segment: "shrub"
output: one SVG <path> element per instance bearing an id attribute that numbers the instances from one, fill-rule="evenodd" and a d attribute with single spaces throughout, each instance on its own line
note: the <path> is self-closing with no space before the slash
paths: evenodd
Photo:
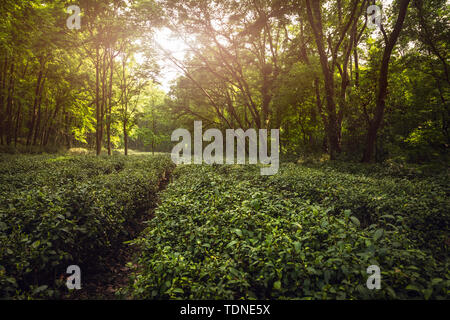
<path id="1" fill-rule="evenodd" d="M 59 297 L 58 287 L 63 283 L 57 279 L 71 263 L 79 265 L 85 270 L 93 270 L 101 267 L 106 257 L 114 252 L 123 241 L 129 239 L 130 228 L 154 205 L 160 182 L 173 167 L 170 158 L 162 156 L 152 157 L 127 157 L 58 156 L 11 156 L 1 155 L 0 160 L 0 289 L 0 297 Z"/>
<path id="2" fill-rule="evenodd" d="M 400 228 L 390 226 L 390 217 L 379 215 L 379 221 L 365 226 L 350 209 L 359 209 L 350 201 L 343 202 L 338 212 L 335 207 L 319 204 L 316 200 L 325 204 L 323 194 L 333 194 L 334 189 L 326 187 L 319 173 L 304 179 L 301 173 L 294 175 L 297 170 L 307 170 L 297 166 L 284 166 L 278 175 L 269 178 L 259 176 L 259 169 L 255 166 L 186 166 L 177 168 L 174 174 L 175 180 L 164 193 L 155 217 L 140 237 L 132 242 L 141 248 L 130 292 L 134 298 L 147 299 L 290 299 L 417 298 L 448 298 L 449 280 L 448 261 L 441 262 L 419 248 Z M 367 268 L 370 264 L 380 266 L 382 273 L 382 290 L 366 289 Z M 360 188 L 367 186 L 360 181 Z M 349 195 L 343 192 L 342 199 Z"/>

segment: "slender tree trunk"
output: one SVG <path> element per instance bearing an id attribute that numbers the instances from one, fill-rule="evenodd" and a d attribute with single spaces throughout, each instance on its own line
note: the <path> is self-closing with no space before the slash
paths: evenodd
<path id="1" fill-rule="evenodd" d="M 15 64 L 13 62 L 10 67 L 10 73 L 8 89 L 8 93 L 6 111 L 6 123 L 5 127 L 6 135 L 6 140 L 7 146 L 11 144 L 13 132 L 12 131 L 13 106 L 14 86 L 14 68 Z"/>
<path id="2" fill-rule="evenodd" d="M 54 132 L 54 125 L 55 119 L 57 119 L 61 104 L 59 100 L 56 100 L 54 113 L 52 114 L 50 111 L 49 116 L 47 122 L 48 123 L 48 127 L 44 136 L 44 145 L 47 145 L 51 133 Z"/>
<path id="3" fill-rule="evenodd" d="M 153 133 L 152 146 L 152 155 L 154 155 L 155 142 L 156 130 L 156 125 L 154 109 L 154 104 L 153 102 L 152 111 L 152 129 Z"/>
<path id="4" fill-rule="evenodd" d="M 30 119 L 30 123 L 28 127 L 29 131 L 28 130 L 26 145 L 30 145 L 34 129 L 34 127 L 36 120 L 36 110 L 39 99 L 39 95 L 40 89 L 43 73 L 42 67 L 41 67 L 38 74 L 35 92 L 33 107 L 31 111 Z"/>
<path id="5" fill-rule="evenodd" d="M 50 125 L 50 118 L 52 113 L 51 112 L 49 109 L 48 104 L 47 107 L 45 111 L 45 123 L 44 123 L 40 132 L 40 145 L 42 146 L 46 145 L 45 140 L 46 142 L 46 138 Z"/>
<path id="6" fill-rule="evenodd" d="M 65 134 L 67 148 L 70 149 L 71 147 L 71 136 L 69 128 L 70 128 L 70 123 L 69 112 L 64 110 L 64 112 Z"/>
<path id="7" fill-rule="evenodd" d="M 354 66 L 355 82 L 355 86 L 358 87 L 359 87 L 359 60 L 357 48 L 355 42 L 354 53 Z"/>
<path id="8" fill-rule="evenodd" d="M 40 131 L 41 114 L 42 94 L 45 82 L 45 78 L 46 78 L 44 75 L 39 92 L 39 96 L 37 108 L 37 116 L 35 128 L 33 143 L 33 145 L 37 145 L 37 139 Z"/>
<path id="9" fill-rule="evenodd" d="M 100 141 L 103 142 L 104 127 L 105 111 L 107 107 L 106 104 L 107 101 L 106 82 L 107 77 L 106 72 L 107 65 L 106 64 L 106 60 L 107 52 L 105 48 L 103 51 L 103 57 L 101 67 L 101 94 L 100 115 L 101 119 L 100 134 Z"/>
<path id="10" fill-rule="evenodd" d="M 126 70 L 126 60 L 124 57 L 123 62 L 123 70 L 122 68 L 123 74 L 123 95 L 124 101 L 123 99 L 124 107 L 123 129 L 124 141 L 124 154 L 128 156 L 128 143 L 127 122 L 127 116 L 128 118 L 127 111 L 128 98 L 127 93 Z"/>
<path id="11" fill-rule="evenodd" d="M 125 119 L 123 123 L 123 127 L 124 141 L 124 154 L 127 155 L 128 155 L 128 141 L 127 124 L 127 120 Z"/>
<path id="12" fill-rule="evenodd" d="M 99 98 L 100 100 L 99 91 L 99 49 L 97 46 L 96 51 L 96 63 L 95 67 L 96 71 L 96 154 L 98 157 L 101 153 L 102 145 L 101 137 L 102 121 L 101 116 L 100 103 Z"/>
<path id="13" fill-rule="evenodd" d="M 2 65 L 2 69 L 0 75 L 0 144 L 3 145 L 4 143 L 3 137 L 4 129 L 4 110 L 3 112 L 5 101 L 5 97 L 6 83 L 7 75 L 8 63 L 7 54 L 5 53 L 4 63 Z"/>
<path id="14" fill-rule="evenodd" d="M 399 13 L 393 30 L 387 41 L 383 54 L 378 82 L 378 88 L 375 113 L 374 118 L 370 122 L 367 135 L 365 148 L 362 160 L 362 162 L 369 162 L 373 161 L 377 133 L 383 119 L 385 107 L 385 100 L 387 95 L 389 63 L 392 52 L 402 29 L 410 0 L 400 0 Z"/>
<path id="15" fill-rule="evenodd" d="M 17 146 L 18 136 L 18 135 L 20 131 L 20 127 L 21 121 L 20 122 L 21 110 L 21 102 L 18 102 L 18 108 L 16 118 L 15 128 L 14 133 L 14 145 Z"/>
<path id="16" fill-rule="evenodd" d="M 320 1 L 313 1 L 307 0 L 307 11 L 308 19 L 313 30 L 317 47 L 319 54 L 320 62 L 323 74 L 324 74 L 324 81 L 328 114 L 327 119 L 327 134 L 330 147 L 329 149 L 330 157 L 332 160 L 336 158 L 336 154 L 341 152 L 336 111 L 336 104 L 334 98 L 334 84 L 333 73 L 328 64 L 328 60 L 323 41 L 323 28 L 320 5 L 321 5 Z"/>
<path id="17" fill-rule="evenodd" d="M 111 146 L 111 122 L 112 102 L 112 90 L 113 78 L 114 58 L 113 53 L 111 48 L 110 57 L 110 69 L 109 84 L 108 101 L 107 120 L 106 118 L 107 124 L 107 137 L 108 151 L 108 155 L 112 155 Z"/>
<path id="18" fill-rule="evenodd" d="M 270 103 L 272 99 L 271 92 L 270 94 L 271 83 L 269 71 L 266 70 L 266 66 L 263 66 L 262 70 L 263 82 L 261 90 L 262 98 L 262 112 L 263 120 L 262 118 L 263 126 L 264 128 L 269 129 L 270 129 Z"/>

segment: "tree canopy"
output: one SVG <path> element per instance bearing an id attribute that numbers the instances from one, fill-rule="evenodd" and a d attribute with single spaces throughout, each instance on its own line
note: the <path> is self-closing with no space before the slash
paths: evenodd
<path id="1" fill-rule="evenodd" d="M 341 157 L 368 162 L 396 158 L 412 161 L 429 161 L 448 157 L 449 135 L 449 89 L 448 38 L 449 5 L 445 0 L 405 0 L 383 1 L 355 0 L 314 1 L 308 0 L 203 0 L 189 1 L 167 0 L 81 0 L 77 3 L 59 0 L 47 1 L 5 1 L 0 4 L 0 141 L 1 145 L 52 148 L 79 146 L 94 149 L 98 155 L 104 150 L 111 154 L 115 148 L 170 151 L 170 132 L 179 127 L 192 128 L 193 120 L 202 120 L 204 126 L 224 130 L 228 128 L 280 129 L 281 148 L 283 155 L 298 156 L 310 153 L 329 153 L 331 160 Z M 168 29 L 175 38 L 187 48 L 182 60 L 154 39 L 163 28 Z M 161 89 L 161 84 L 166 81 L 164 67 L 169 63 L 180 71 L 167 92 Z M 74 4 L 80 8 L 80 28 L 68 28 L 68 20 L 74 13 L 66 8 Z"/>

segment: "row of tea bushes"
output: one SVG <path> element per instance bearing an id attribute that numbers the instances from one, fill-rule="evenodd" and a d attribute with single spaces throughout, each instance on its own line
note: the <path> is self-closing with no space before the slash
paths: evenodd
<path id="1" fill-rule="evenodd" d="M 282 167 L 278 177 L 261 177 L 257 166 L 181 166 L 174 171 L 175 181 L 163 192 L 162 201 L 148 227 L 133 243 L 141 248 L 132 284 L 129 289 L 132 296 L 139 299 L 287 299 L 302 299 L 437 298 L 448 298 L 449 282 L 448 262 L 439 261 L 418 248 L 404 233 L 395 228 L 388 229 L 380 222 L 365 227 L 351 210 L 347 209 L 337 214 L 334 208 L 313 203 L 305 192 L 292 193 L 281 188 L 278 180 L 288 179 L 293 184 L 296 178 L 289 173 L 297 169 L 290 167 Z M 382 274 L 381 290 L 369 290 L 366 286 L 367 268 L 372 265 L 380 266 Z M 315 188 L 314 181 L 310 181 L 308 187 Z"/>
<path id="2" fill-rule="evenodd" d="M 1 155 L 0 161 L 0 297 L 31 298 L 60 297 L 61 289 L 66 290 L 63 280 L 67 266 L 74 264 L 79 265 L 84 272 L 93 272 L 101 267 L 107 256 L 114 253 L 124 240 L 128 240 L 134 224 L 154 205 L 161 182 L 173 168 L 170 158 L 164 156 L 148 157 L 127 157 L 61 156 L 13 156 Z"/>
<path id="3" fill-rule="evenodd" d="M 449 174 L 445 172 L 438 176 L 420 177 L 393 177 L 381 174 L 376 169 L 372 172 L 370 166 L 354 164 L 352 168 L 338 164 L 323 166 L 319 168 L 309 168 L 288 163 L 279 174 L 270 177 L 268 184 L 275 189 L 284 192 L 286 196 L 303 198 L 331 209 L 333 213 L 341 213 L 345 210 L 351 210 L 364 226 L 368 226 L 374 223 L 382 223 L 385 228 L 397 229 L 402 232 L 408 233 L 408 237 L 416 242 L 420 247 L 432 251 L 433 255 L 438 256 L 443 259 L 448 256 L 448 248 L 450 240 L 450 225 Z"/>

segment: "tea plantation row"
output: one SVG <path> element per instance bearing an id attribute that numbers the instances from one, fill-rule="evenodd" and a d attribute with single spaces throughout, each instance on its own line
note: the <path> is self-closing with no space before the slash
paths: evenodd
<path id="1" fill-rule="evenodd" d="M 132 284 L 127 290 L 132 297 L 140 299 L 240 299 L 368 299 L 372 298 L 389 299 L 449 299 L 450 278 L 448 252 L 449 221 L 448 180 L 437 178 L 432 179 L 379 176 L 368 171 L 348 173 L 340 167 L 310 168 L 294 165 L 283 165 L 278 174 L 270 177 L 261 177 L 257 166 L 181 166 L 174 171 L 175 181 L 163 192 L 162 201 L 148 227 L 133 243 L 141 248 Z M 369 290 L 366 285 L 367 267 L 377 265 L 381 270 L 381 290 Z"/>
<path id="2" fill-rule="evenodd" d="M 151 207 L 155 205 L 156 195 L 161 183 L 174 167 L 170 158 L 165 156 L 145 157 L 134 156 L 129 158 L 117 156 L 112 158 L 87 156 L 22 156 L 0 155 L 0 298 L 61 298 L 61 292 L 67 292 L 65 285 L 66 267 L 72 264 L 79 265 L 84 272 L 101 268 L 108 256 L 115 253 L 124 240 L 130 239 L 134 224 L 138 223 Z"/>

